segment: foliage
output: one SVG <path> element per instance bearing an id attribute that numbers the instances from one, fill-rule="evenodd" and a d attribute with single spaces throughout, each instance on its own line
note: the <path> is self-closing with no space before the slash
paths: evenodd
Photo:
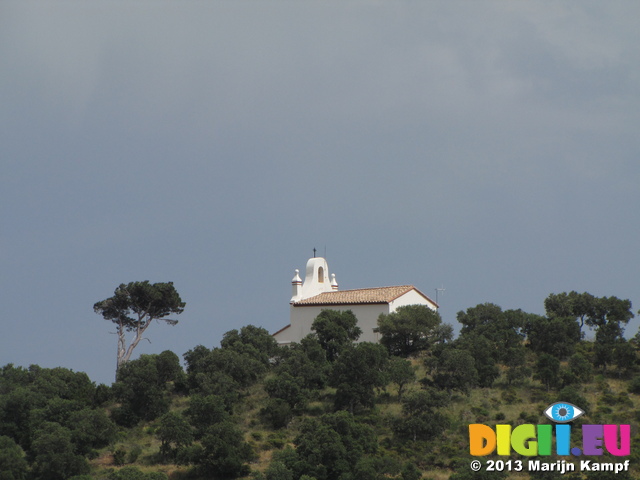
<path id="1" fill-rule="evenodd" d="M 621 366 L 631 359 L 634 366 L 637 359 L 632 358 L 631 351 L 624 346 L 625 342 L 623 338 L 624 327 L 634 315 L 631 309 L 631 301 L 613 297 L 595 297 L 587 292 L 580 294 L 573 291 L 569 293 L 551 294 L 545 301 L 545 307 L 550 320 L 564 319 L 568 321 L 579 322 L 578 328 L 580 332 L 585 324 L 591 328 L 596 329 L 596 335 L 594 352 L 595 354 L 594 365 L 605 369 L 610 363 L 616 363 Z M 620 346 L 619 351 L 615 352 L 616 346 Z"/>
<path id="2" fill-rule="evenodd" d="M 528 367 L 527 362 L 527 351 L 523 345 L 511 348 L 507 354 L 507 358 L 505 363 L 508 368 L 507 373 L 507 380 L 510 385 L 515 382 L 520 382 L 532 376 L 531 368 Z"/>
<path id="3" fill-rule="evenodd" d="M 403 415 L 394 422 L 394 432 L 399 438 L 412 440 L 414 443 L 418 440 L 429 440 L 442 433 L 448 425 L 448 419 L 437 410 L 447 404 L 448 398 L 445 393 L 432 388 L 427 388 L 426 390 L 410 393 L 405 396 L 402 400 L 402 411 Z"/>
<path id="4" fill-rule="evenodd" d="M 465 331 L 453 342 L 436 336 L 423 356 L 428 369 L 414 368 L 406 358 L 388 355 L 388 349 L 379 344 L 359 343 L 343 335 L 344 342 L 321 344 L 317 332 L 286 348 L 274 348 L 273 338 L 263 329 L 251 326 L 225 333 L 218 349 L 198 346 L 186 353 L 187 373 L 182 372 L 178 356 L 169 351 L 156 355 L 144 355 L 123 365 L 114 386 L 95 386 L 86 375 L 65 369 L 7 366 L 0 368 L 0 480 L 74 479 L 167 480 L 164 473 L 150 471 L 154 462 L 167 462 L 160 469 L 178 478 L 231 478 L 250 475 L 255 480 L 413 480 L 437 477 L 459 479 L 487 478 L 486 471 L 471 473 L 464 451 L 470 422 L 539 423 L 544 406 L 555 400 L 568 401 L 587 411 L 586 422 L 606 423 L 618 418 L 638 429 L 638 397 L 625 391 L 640 392 L 640 377 L 636 377 L 638 341 L 621 338 L 626 303 L 608 300 L 609 310 L 599 317 L 597 310 L 584 317 L 584 325 L 595 330 L 596 341 L 579 339 L 580 318 L 557 307 L 548 308 L 546 318 L 486 304 L 464 311 Z M 547 389 L 559 389 L 555 394 L 525 380 L 533 371 Z M 537 328 L 561 325 L 552 336 L 545 336 Z M 563 343 L 554 338 L 566 331 L 573 332 Z M 398 386 L 398 396 L 388 394 L 390 382 Z M 88 475 L 88 458 L 92 458 L 93 475 Z M 633 438 L 632 451 L 640 444 L 640 437 Z M 492 472 L 491 478 L 504 478 L 504 473 Z M 334 357 L 328 362 L 328 353 L 334 346 Z M 601 369 L 593 380 L 594 364 Z M 468 398 L 453 392 L 472 393 Z M 122 426 L 117 432 L 113 419 Z M 531 335 L 523 341 L 523 331 Z"/>
<path id="5" fill-rule="evenodd" d="M 388 377 L 390 381 L 398 386 L 398 396 L 401 400 L 404 388 L 407 384 L 415 381 L 416 377 L 415 369 L 408 360 L 397 357 L 390 357 L 388 365 Z"/>
<path id="6" fill-rule="evenodd" d="M 351 472 L 363 455 L 375 453 L 377 446 L 375 435 L 372 429 L 365 425 L 358 423 L 352 415 L 346 412 L 337 413 L 323 416 L 319 419 L 312 418 L 305 421 L 300 428 L 301 434 L 295 439 L 296 451 L 290 450 L 287 456 L 281 456 L 280 460 L 294 473 L 294 478 L 300 478 L 301 475 L 306 474 L 319 480 L 327 480 L 336 479 Z"/>
<path id="7" fill-rule="evenodd" d="M 374 403 L 375 389 L 384 387 L 388 381 L 387 372 L 388 356 L 385 348 L 381 345 L 368 342 L 364 342 L 344 349 L 333 366 L 330 384 L 337 388 L 335 403 L 336 409 L 348 409 L 352 414 L 357 407 L 371 408 Z"/>
<path id="8" fill-rule="evenodd" d="M 542 382 L 548 389 L 557 386 L 559 382 L 560 364 L 559 360 L 555 357 L 549 354 L 543 353 L 538 358 L 536 365 L 534 377 Z"/>
<path id="9" fill-rule="evenodd" d="M 252 356 L 266 365 L 269 365 L 270 359 L 278 355 L 279 349 L 277 342 L 274 338 L 266 329 L 252 325 L 243 326 L 239 331 L 235 329 L 225 333 L 221 342 L 222 349 L 231 349 Z"/>
<path id="10" fill-rule="evenodd" d="M 103 448 L 110 444 L 115 438 L 117 431 L 116 426 L 103 410 L 94 410 L 87 408 L 74 412 L 69 416 L 67 424 L 71 431 L 72 440 L 78 453 L 87 454 L 93 449 Z"/>
<path id="11" fill-rule="evenodd" d="M 229 414 L 226 410 L 226 407 L 223 398 L 215 395 L 194 395 L 190 398 L 189 407 L 185 410 L 185 415 L 195 430 L 195 438 L 199 439 L 205 434 L 210 427 L 219 423 L 229 420 Z"/>
<path id="12" fill-rule="evenodd" d="M 142 339 L 145 332 L 154 320 L 161 320 L 171 325 L 177 324 L 177 320 L 165 318 L 169 315 L 182 313 L 186 304 L 181 299 L 172 282 L 151 284 L 146 281 L 118 285 L 113 296 L 94 304 L 94 311 L 115 324 L 118 337 L 117 370 L 129 360 L 133 351 Z M 126 347 L 126 332 L 134 332 L 134 337 L 129 346 Z"/>
<path id="13" fill-rule="evenodd" d="M 594 326 L 591 317 L 595 314 L 594 309 L 595 297 L 587 292 L 580 294 L 574 291 L 568 293 L 564 292 L 559 294 L 551 294 L 545 299 L 544 304 L 546 312 L 549 317 L 572 317 L 579 321 L 580 332 L 586 323 L 589 326 Z"/>
<path id="14" fill-rule="evenodd" d="M 156 357 L 156 367 L 158 374 L 158 379 L 160 383 L 175 382 L 173 383 L 182 382 L 185 374 L 180 363 L 180 359 L 173 351 L 165 350 Z"/>
<path id="15" fill-rule="evenodd" d="M 463 326 L 460 332 L 460 339 L 472 334 L 474 338 L 483 337 L 488 341 L 490 355 L 496 362 L 505 363 L 507 352 L 511 349 L 520 345 L 524 336 L 522 329 L 531 315 L 519 310 L 502 311 L 500 306 L 490 303 L 484 303 L 468 309 L 464 312 L 458 312 L 457 319 Z"/>
<path id="16" fill-rule="evenodd" d="M 293 417 L 293 412 L 291 407 L 285 400 L 278 398 L 270 398 L 265 405 L 260 411 L 260 416 L 265 423 L 275 429 L 284 428 L 290 422 Z"/>
<path id="17" fill-rule="evenodd" d="M 166 460 L 171 458 L 175 458 L 178 449 L 191 445 L 193 438 L 192 428 L 187 420 L 181 415 L 175 412 L 168 412 L 161 417 L 159 421 L 159 426 L 156 432 L 157 437 L 161 440 L 160 455 Z"/>
<path id="18" fill-rule="evenodd" d="M 293 480 L 293 472 L 283 463 L 279 461 L 272 461 L 265 472 L 265 480 Z"/>
<path id="19" fill-rule="evenodd" d="M 0 436 L 0 480 L 23 480 L 26 478 L 28 465 L 25 459 L 25 454 L 21 447 L 16 444 L 13 439 L 6 436 Z"/>
<path id="20" fill-rule="evenodd" d="M 283 349 L 286 353 L 282 355 L 280 363 L 276 368 L 276 373 L 286 373 L 302 382 L 302 386 L 309 391 L 321 389 L 326 387 L 331 369 L 331 364 L 328 362 L 326 354 L 319 341 L 312 335 L 308 335 L 302 339 L 300 343 L 294 343 L 287 349 Z"/>
<path id="21" fill-rule="evenodd" d="M 302 408 L 305 404 L 309 397 L 309 390 L 304 387 L 303 380 L 292 375 L 285 371 L 264 381 L 265 390 L 271 398 L 280 399 L 286 402 L 291 409 Z"/>
<path id="22" fill-rule="evenodd" d="M 450 394 L 454 391 L 459 391 L 467 395 L 471 388 L 475 387 L 478 383 L 478 374 L 475 365 L 475 361 L 469 352 L 453 348 L 449 348 L 444 351 L 438 360 L 433 381 L 436 386 L 441 389 L 447 390 Z"/>
<path id="23" fill-rule="evenodd" d="M 61 367 L 51 369 L 43 368 L 32 364 L 28 370 L 8 364 L 0 372 L 0 408 L 0 435 L 11 436 L 25 451 L 30 448 L 34 431 L 44 420 L 54 420 L 69 425 L 69 415 L 73 412 L 92 405 L 94 401 L 95 386 L 85 373 L 77 373 Z"/>
<path id="24" fill-rule="evenodd" d="M 106 480 L 169 480 L 166 474 L 159 472 L 155 472 L 145 473 L 140 470 L 136 467 L 132 466 L 127 466 L 115 471 L 110 473 Z"/>
<path id="25" fill-rule="evenodd" d="M 632 343 L 623 338 L 620 338 L 615 342 L 613 352 L 613 363 L 621 374 L 628 375 L 636 370 L 638 363 L 638 359 L 636 349 Z"/>
<path id="26" fill-rule="evenodd" d="M 636 394 L 640 394 L 640 376 L 635 376 L 630 382 L 628 388 L 628 392 Z"/>
<path id="27" fill-rule="evenodd" d="M 488 471 L 485 469 L 475 472 L 469 468 L 468 464 L 466 465 L 462 464 L 460 468 L 456 468 L 454 473 L 449 477 L 449 480 L 501 480 L 507 478 L 506 472 L 492 471 Z"/>
<path id="28" fill-rule="evenodd" d="M 563 359 L 573 354 L 575 349 L 576 344 L 580 341 L 581 337 L 580 327 L 574 318 L 560 317 L 531 316 L 527 321 L 524 329 L 527 336 L 529 348 L 537 354 L 544 354 L 551 355 L 559 359 Z"/>
<path id="29" fill-rule="evenodd" d="M 56 423 L 46 422 L 34 433 L 34 439 L 29 454 L 33 460 L 32 467 L 32 472 L 39 480 L 65 480 L 71 476 L 89 473 L 89 465 L 84 457 L 75 453 L 70 430 Z"/>
<path id="30" fill-rule="evenodd" d="M 588 360 L 582 353 L 576 353 L 570 357 L 569 362 L 569 367 L 571 372 L 576 376 L 579 381 L 586 382 L 592 377 L 593 373 L 593 369 L 591 364 Z"/>
<path id="31" fill-rule="evenodd" d="M 226 478 L 235 478 L 248 474 L 249 470 L 247 463 L 252 457 L 253 453 L 249 444 L 245 442 L 241 431 L 229 421 L 225 421 L 210 426 L 202 439 L 202 456 L 197 460 L 198 472 L 203 475 Z"/>
<path id="32" fill-rule="evenodd" d="M 278 353 L 276 340 L 264 329 L 248 325 L 239 331 L 233 330 L 225 334 L 221 343 L 221 347 L 210 350 L 200 345 L 184 354 L 187 365 L 187 383 L 191 392 L 207 395 L 213 394 L 222 397 L 229 408 L 237 402 L 242 390 L 247 388 L 254 384 L 266 374 L 271 367 L 271 358 Z"/>
<path id="33" fill-rule="evenodd" d="M 497 355 L 498 348 L 487 337 L 471 332 L 457 339 L 454 343 L 455 348 L 469 353 L 473 359 L 475 371 L 477 372 L 477 384 L 481 387 L 490 387 L 498 377 L 500 373 L 497 363 L 498 353 Z M 506 354 L 504 362 L 509 362 L 513 359 Z M 524 347 L 512 347 L 510 351 L 516 351 Z"/>
<path id="34" fill-rule="evenodd" d="M 112 386 L 116 399 L 120 401 L 122 405 L 119 415 L 116 415 L 116 421 L 126 426 L 131 426 L 141 419 L 152 420 L 167 412 L 170 405 L 165 377 L 158 369 L 158 355 L 141 355 L 139 358 L 122 365 L 118 371 L 117 382 Z"/>
<path id="35" fill-rule="evenodd" d="M 439 313 L 424 305 L 409 305 L 399 307 L 395 312 L 388 314 L 381 314 L 378 319 L 378 325 L 375 331 L 381 334 L 380 343 L 386 347 L 390 355 L 406 357 L 429 349 L 433 343 L 451 340 L 451 330 L 443 329 L 442 321 Z"/>
<path id="36" fill-rule="evenodd" d="M 327 360 L 331 362 L 335 361 L 343 349 L 349 346 L 358 339 L 362 331 L 357 325 L 357 318 L 350 309 L 344 312 L 324 309 L 316 318 L 312 324 L 311 329 L 315 334 L 321 347 L 325 350 Z"/>
<path id="37" fill-rule="evenodd" d="M 568 402 L 577 406 L 578 406 L 588 415 L 590 411 L 590 405 L 586 398 L 582 396 L 576 387 L 572 385 L 573 386 L 568 386 L 561 389 L 558 394 L 558 399 L 564 402 Z"/>

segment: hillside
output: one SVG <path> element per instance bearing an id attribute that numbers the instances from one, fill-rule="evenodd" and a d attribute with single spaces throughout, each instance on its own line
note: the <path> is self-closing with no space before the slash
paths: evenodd
<path id="1" fill-rule="evenodd" d="M 311 480 L 519 478 L 639 478 L 640 377 L 638 373 L 638 347 L 635 341 L 601 333 L 617 324 L 613 313 L 604 316 L 593 342 L 581 339 L 579 316 L 537 316 L 484 304 L 460 313 L 463 329 L 456 340 L 435 313 L 406 309 L 381 320 L 382 344 L 355 343 L 359 330 L 349 317 L 331 311 L 316 325 L 315 334 L 285 349 L 277 346 L 267 331 L 251 325 L 226 333 L 219 348 L 196 347 L 185 353 L 186 371 L 175 352 L 141 356 L 123 366 L 113 387 L 95 386 L 86 375 L 62 369 L 5 366 L 0 373 L 0 478 L 140 480 L 234 478 L 277 480 Z M 618 463 L 630 459 L 631 470 L 618 473 L 581 471 L 571 473 L 508 471 L 503 462 L 529 460 L 521 455 L 470 457 L 469 452 L 469 424 L 497 425 L 551 424 L 542 412 L 557 401 L 570 402 L 586 412 L 571 423 L 574 432 L 585 424 L 631 424 L 631 456 L 588 457 L 596 463 Z M 485 469 L 492 461 L 504 471 L 472 473 L 469 463 L 478 458 Z M 534 457 L 546 463 L 586 459 L 553 455 Z M 544 327 L 555 326 L 555 333 L 543 341 Z M 572 446 L 580 444 L 579 434 L 573 435 Z"/>

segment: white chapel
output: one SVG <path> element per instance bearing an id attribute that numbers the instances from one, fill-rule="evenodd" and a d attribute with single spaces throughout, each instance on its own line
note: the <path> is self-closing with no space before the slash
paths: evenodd
<path id="1" fill-rule="evenodd" d="M 299 270 L 295 269 L 295 275 L 292 281 L 292 296 L 290 300 L 290 324 L 273 334 L 279 345 L 285 345 L 299 341 L 311 332 L 312 323 L 324 308 L 342 311 L 351 310 L 358 320 L 358 325 L 363 332 L 358 341 L 379 342 L 379 334 L 373 331 L 377 326 L 377 320 L 380 314 L 388 314 L 394 312 L 398 307 L 417 304 L 425 305 L 434 310 L 439 307 L 436 303 L 413 286 L 408 285 L 348 290 L 340 291 L 335 274 L 330 275 L 326 260 L 321 257 L 313 257 L 308 260 L 306 267 L 304 281 L 300 277 Z"/>

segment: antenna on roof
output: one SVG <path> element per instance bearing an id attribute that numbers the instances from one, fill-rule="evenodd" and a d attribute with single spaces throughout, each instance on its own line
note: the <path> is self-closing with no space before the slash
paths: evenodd
<path id="1" fill-rule="evenodd" d="M 444 292 L 446 289 L 443 287 L 439 288 L 437 288 L 435 289 L 436 295 L 436 304 L 438 304 L 438 300 L 439 292 Z"/>
<path id="2" fill-rule="evenodd" d="M 315 259 L 316 255 L 316 249 L 314 246 L 313 251 L 313 256 Z"/>

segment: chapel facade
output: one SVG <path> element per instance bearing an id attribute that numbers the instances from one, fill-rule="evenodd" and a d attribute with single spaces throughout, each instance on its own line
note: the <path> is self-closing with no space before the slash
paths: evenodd
<path id="1" fill-rule="evenodd" d="M 433 310 L 437 310 L 438 306 L 435 302 L 412 285 L 407 285 L 347 290 L 340 291 L 335 273 L 330 275 L 326 260 L 320 256 L 308 259 L 303 281 L 297 268 L 292 283 L 292 295 L 290 301 L 290 324 L 273 334 L 279 345 L 286 345 L 299 341 L 311 332 L 312 323 L 324 308 L 341 311 L 351 310 L 355 315 L 362 333 L 358 341 L 379 342 L 379 334 L 374 331 L 379 315 L 392 313 L 401 306 L 418 304 L 427 306 Z"/>

